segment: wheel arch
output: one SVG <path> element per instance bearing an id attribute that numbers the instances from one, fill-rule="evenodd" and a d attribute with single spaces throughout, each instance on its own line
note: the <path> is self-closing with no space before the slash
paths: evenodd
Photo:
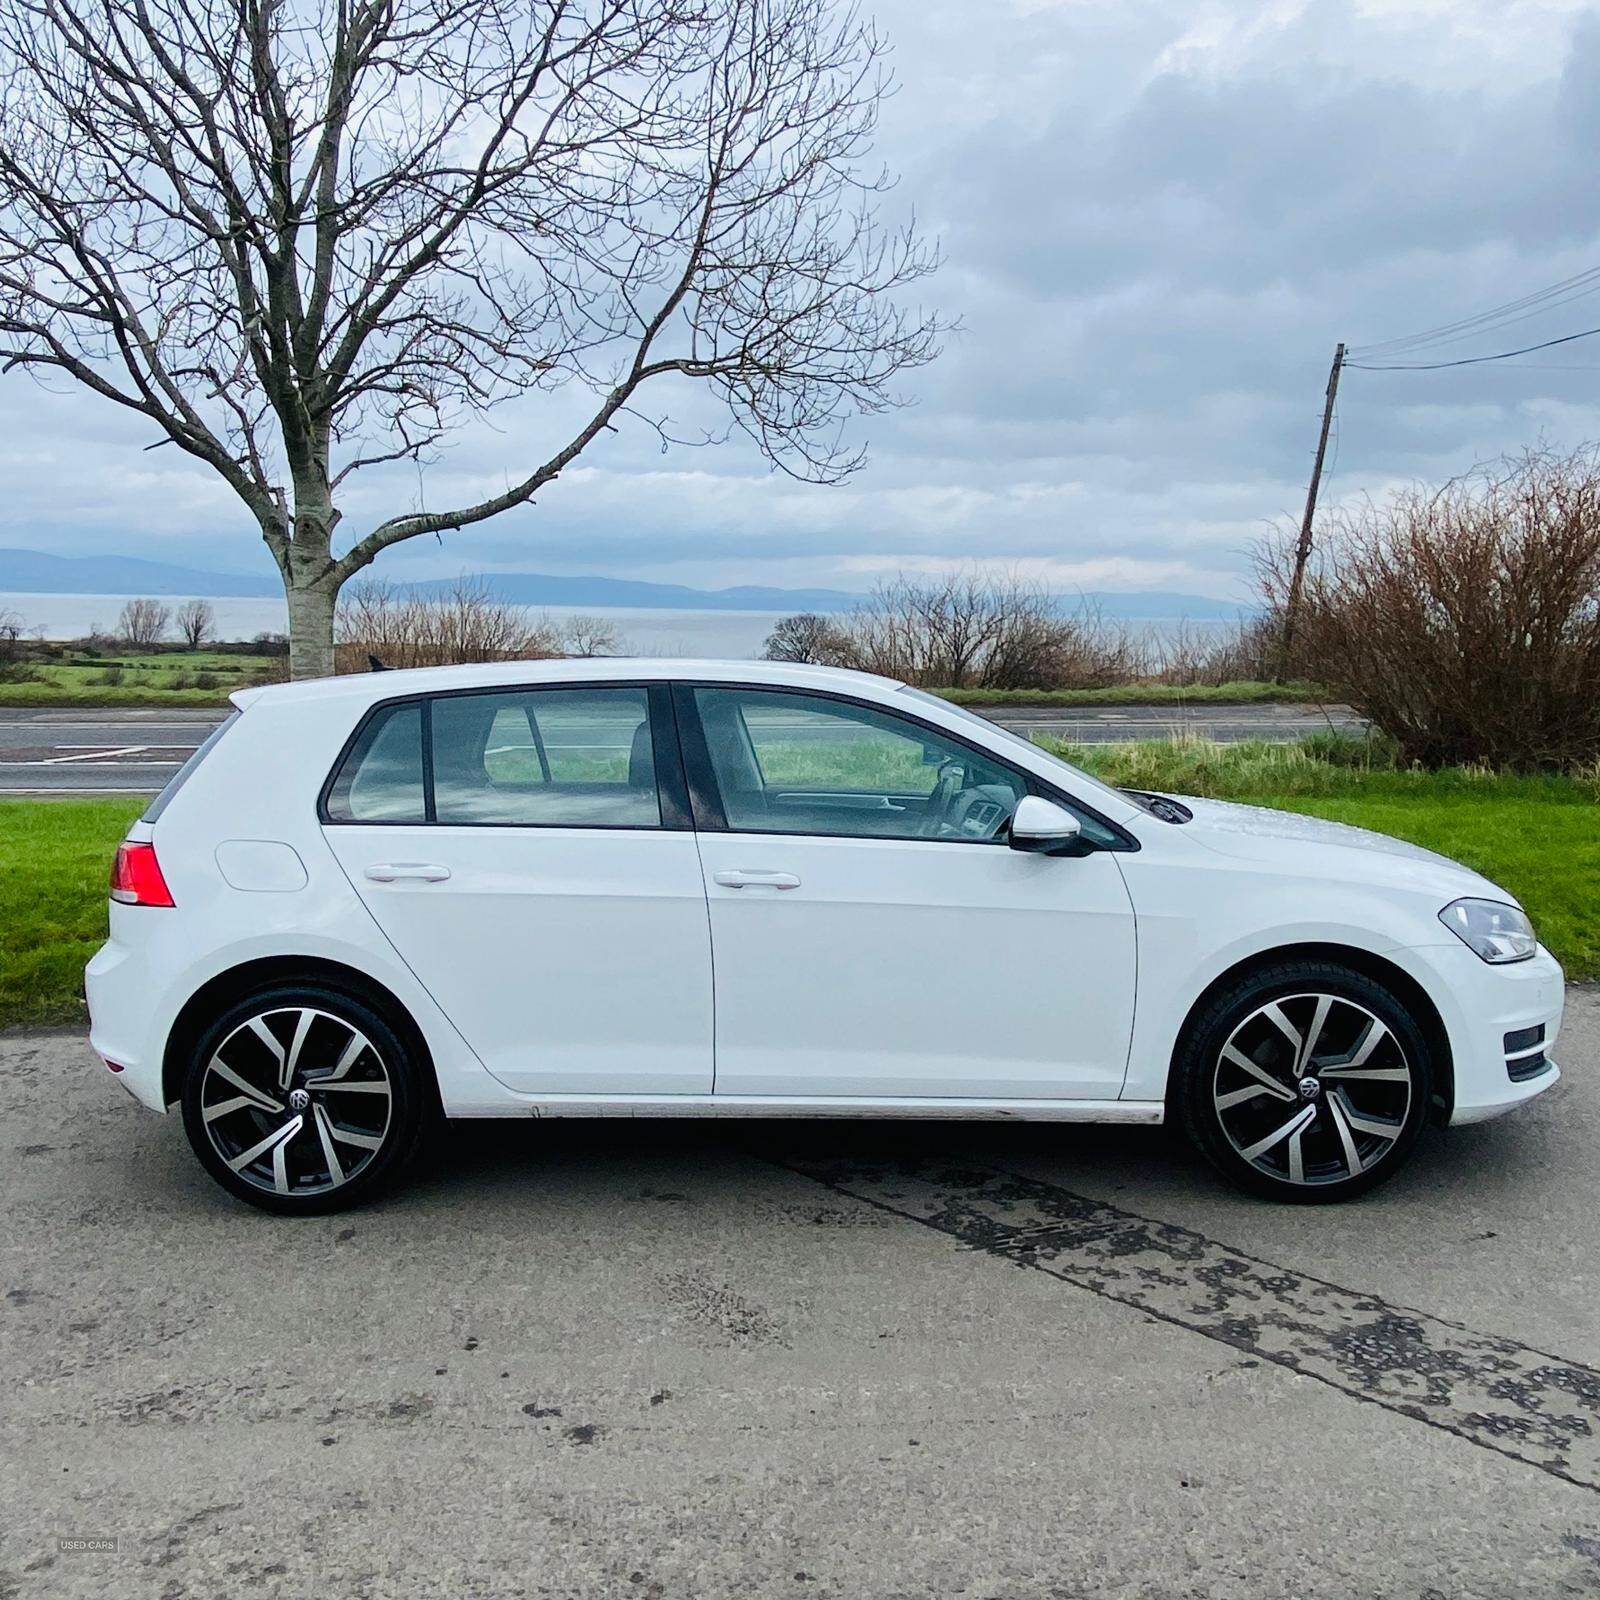
<path id="1" fill-rule="evenodd" d="M 417 1054 L 433 1115 L 443 1115 L 437 1071 L 427 1039 L 403 1002 L 388 988 L 360 970 L 327 958 L 307 956 L 273 956 L 246 961 L 211 977 L 192 994 L 179 1011 L 169 1032 L 163 1054 L 162 1089 L 164 1102 L 169 1106 L 181 1098 L 188 1055 L 211 1022 L 227 1007 L 259 991 L 285 982 L 309 982 L 323 985 L 376 1008 Z"/>
<path id="2" fill-rule="evenodd" d="M 1435 1071 L 1430 1112 L 1436 1125 L 1447 1124 L 1453 1111 L 1455 1095 L 1454 1063 L 1448 1030 L 1438 1009 L 1425 987 L 1411 974 L 1384 957 L 1359 947 L 1332 942 L 1302 942 L 1255 952 L 1217 974 L 1195 998 L 1175 1036 L 1169 1065 L 1166 1101 L 1170 1116 L 1177 1082 L 1177 1064 L 1200 1012 L 1215 994 L 1260 969 L 1291 961 L 1321 961 L 1346 967 L 1390 989 L 1411 1012 L 1430 1049 Z"/>

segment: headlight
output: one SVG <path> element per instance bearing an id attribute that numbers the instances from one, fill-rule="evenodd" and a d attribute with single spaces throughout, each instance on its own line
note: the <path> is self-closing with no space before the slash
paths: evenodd
<path id="1" fill-rule="evenodd" d="M 1537 940 L 1531 923 L 1525 913 L 1513 905 L 1480 899 L 1464 898 L 1451 903 L 1439 913 L 1440 920 L 1485 962 L 1496 965 L 1532 958 L 1537 948 Z"/>

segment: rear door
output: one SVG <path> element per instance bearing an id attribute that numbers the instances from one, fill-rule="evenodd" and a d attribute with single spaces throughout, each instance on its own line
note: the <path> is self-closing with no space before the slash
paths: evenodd
<path id="1" fill-rule="evenodd" d="M 448 694 L 379 706 L 360 730 L 323 796 L 324 832 L 338 860 L 384 933 L 496 1078 L 522 1093 L 704 1094 L 712 1089 L 712 972 L 705 890 L 690 822 L 668 690 L 660 685 L 599 684 Z"/>

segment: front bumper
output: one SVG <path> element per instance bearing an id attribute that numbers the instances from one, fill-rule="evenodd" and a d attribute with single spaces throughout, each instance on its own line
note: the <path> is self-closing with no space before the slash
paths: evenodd
<path id="1" fill-rule="evenodd" d="M 1455 948 L 1439 946 L 1408 952 L 1431 968 L 1435 979 L 1423 983 L 1438 1004 L 1450 1038 L 1454 1069 L 1454 1092 L 1449 1125 L 1467 1124 L 1492 1119 L 1516 1109 L 1551 1088 L 1561 1077 L 1554 1057 L 1564 1004 L 1564 976 L 1558 961 L 1542 946 L 1530 960 L 1498 966 L 1485 963 L 1457 940 Z M 1547 1069 L 1517 1082 L 1508 1066 L 1506 1035 L 1542 1027 Z"/>

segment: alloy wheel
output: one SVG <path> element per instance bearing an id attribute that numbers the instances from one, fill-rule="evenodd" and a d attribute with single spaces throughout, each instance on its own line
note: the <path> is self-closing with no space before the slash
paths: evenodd
<path id="1" fill-rule="evenodd" d="M 1398 1037 L 1377 1015 L 1352 999 L 1329 993 L 1298 993 L 1277 998 L 1253 1010 L 1233 1029 L 1218 1056 L 1212 1077 L 1213 1102 L 1223 1133 L 1240 1158 L 1271 1179 L 1304 1187 L 1342 1183 L 1371 1170 L 1395 1147 L 1407 1125 L 1414 1091 L 1412 1069 Z"/>
<path id="2" fill-rule="evenodd" d="M 345 1186 L 371 1163 L 389 1133 L 394 1097 L 389 1070 L 380 1052 L 360 1029 L 338 1015 L 306 1005 L 268 1009 L 241 1022 L 220 1042 L 205 1065 L 200 1086 L 200 1117 L 215 1154 L 244 1182 L 265 1193 L 283 1196 L 327 1193 Z"/>

